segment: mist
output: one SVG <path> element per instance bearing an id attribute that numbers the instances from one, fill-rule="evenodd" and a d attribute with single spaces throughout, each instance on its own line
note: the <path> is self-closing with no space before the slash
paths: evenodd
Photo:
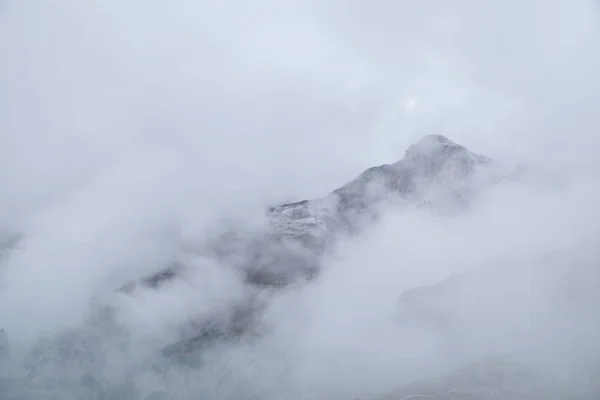
<path id="1" fill-rule="evenodd" d="M 0 244 L 0 301 L 0 324 L 11 342 L 11 357 L 0 370 L 2 377 L 19 376 L 23 356 L 42 339 L 73 331 L 90 329 L 90 304 L 111 306 L 116 325 L 101 331 L 92 347 L 104 360 L 95 372 L 109 382 L 133 376 L 140 399 L 162 391 L 175 398 L 251 399 L 376 399 L 413 380 L 439 375 L 454 367 L 489 356 L 506 355 L 569 375 L 600 368 L 600 326 L 594 312 L 600 280 L 598 269 L 600 147 L 600 4 L 592 0 L 454 1 L 254 1 L 92 1 L 3 0 L 0 5 Z M 513 178 L 475 188 L 468 208 L 450 216 L 411 205 L 385 205 L 377 222 L 366 224 L 359 234 L 342 237 L 324 257 L 320 274 L 313 280 L 277 289 L 257 290 L 248 286 L 236 271 L 198 249 L 231 220 L 244 233 L 266 225 L 264 210 L 273 205 L 325 196 L 370 167 L 402 160 L 406 149 L 427 134 L 442 134 L 471 150 L 499 161 L 507 171 L 518 165 L 524 169 Z M 156 350 L 178 339 L 187 321 L 208 319 L 251 301 L 262 305 L 258 331 L 252 339 L 214 344 L 202 354 L 203 368 L 174 367 L 159 373 L 150 368 Z M 425 301 L 453 321 L 449 326 L 403 321 L 402 294 L 443 283 L 457 276 L 460 284 Z M 119 286 L 152 274 L 174 261 L 192 266 L 184 276 L 159 290 L 140 289 L 129 296 L 114 293 Z M 61 393 L 28 395 L 33 399 L 78 398 L 77 367 L 54 367 L 43 372 L 68 382 Z M 1 245 L 18 235 L 16 245 Z"/>

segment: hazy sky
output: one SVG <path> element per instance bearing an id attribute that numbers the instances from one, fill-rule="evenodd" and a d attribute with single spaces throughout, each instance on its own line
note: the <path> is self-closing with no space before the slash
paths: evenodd
<path id="1" fill-rule="evenodd" d="M 266 197 L 304 197 L 325 193 L 370 165 L 400 159 L 406 146 L 425 133 L 444 133 L 464 144 L 488 154 L 521 157 L 584 159 L 594 157 L 598 124 L 598 8 L 590 1 L 386 1 L 229 1 L 215 2 L 183 0 L 167 3 L 155 1 L 8 1 L 1 7 L 2 95 L 1 177 L 14 189 L 3 195 L 3 215 L 41 201 L 40 195 L 50 201 L 111 168 L 140 168 L 146 158 L 163 160 L 173 167 L 172 174 L 201 182 L 209 189 L 235 191 L 220 184 L 225 178 L 247 195 L 250 188 Z"/>

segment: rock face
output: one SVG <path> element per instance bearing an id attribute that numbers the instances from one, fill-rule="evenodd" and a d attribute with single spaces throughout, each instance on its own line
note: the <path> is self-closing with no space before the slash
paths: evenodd
<path id="1" fill-rule="evenodd" d="M 434 202 L 437 194 L 439 202 L 455 201 L 468 194 L 468 187 L 472 182 L 477 172 L 491 164 L 491 159 L 473 152 L 441 135 L 428 135 L 408 148 L 403 159 L 393 164 L 386 164 L 370 168 L 351 181 L 322 198 L 281 205 L 270 210 L 272 225 L 278 233 L 292 237 L 300 237 L 311 236 L 316 243 L 342 229 L 356 229 L 356 216 L 360 214 L 376 215 L 378 206 L 385 202 L 403 200 L 418 204 Z"/>
<path id="2" fill-rule="evenodd" d="M 386 164 L 369 168 L 356 178 L 321 198 L 280 205 L 269 210 L 271 230 L 269 236 L 279 243 L 291 246 L 290 241 L 295 246 L 294 251 L 283 251 L 287 254 L 299 254 L 298 247 L 309 250 L 307 256 L 296 258 L 291 264 L 295 266 L 291 275 L 294 279 L 298 271 L 305 269 L 303 276 L 313 276 L 318 270 L 318 260 L 315 260 L 340 233 L 352 233 L 358 231 L 365 220 L 377 219 L 383 206 L 389 203 L 406 203 L 416 206 L 428 206 L 434 209 L 456 210 L 468 203 L 473 184 L 477 181 L 479 174 L 492 165 L 493 161 L 489 158 L 475 153 L 441 135 L 429 135 L 407 148 L 404 158 L 392 164 Z"/>

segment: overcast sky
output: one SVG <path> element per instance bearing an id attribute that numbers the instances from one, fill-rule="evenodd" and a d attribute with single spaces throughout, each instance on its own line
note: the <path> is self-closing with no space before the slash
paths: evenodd
<path id="1" fill-rule="evenodd" d="M 557 1 L 371 1 L 201 1 L 181 0 L 167 3 L 156 1 L 4 1 L 0 16 L 2 63 L 0 175 L 11 189 L 3 194 L 3 219 L 31 203 L 60 196 L 110 168 L 140 168 L 146 158 L 163 160 L 174 168 L 171 173 L 218 190 L 254 191 L 267 198 L 313 196 L 330 191 L 368 166 L 400 159 L 406 146 L 425 133 L 443 133 L 468 146 L 494 156 L 592 158 L 597 144 L 599 80 L 599 9 L 589 0 Z M 220 185 L 224 178 L 232 184 L 228 189 Z"/>

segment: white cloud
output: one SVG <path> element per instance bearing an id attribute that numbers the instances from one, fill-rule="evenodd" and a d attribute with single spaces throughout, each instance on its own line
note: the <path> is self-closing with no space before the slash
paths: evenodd
<path id="1" fill-rule="evenodd" d="M 80 321 L 91 297 L 119 282 L 157 268 L 177 256 L 182 235 L 186 241 L 201 240 L 207 226 L 222 215 L 255 216 L 259 206 L 284 200 L 309 198 L 326 194 L 370 166 L 397 161 L 409 144 L 427 133 L 441 133 L 480 153 L 503 159 L 528 161 L 551 178 L 529 175 L 529 181 L 498 186 L 480 198 L 469 215 L 454 219 L 441 219 L 419 212 L 392 213 L 365 238 L 344 246 L 319 282 L 303 291 L 292 291 L 272 304 L 273 334 L 255 347 L 231 348 L 219 360 L 239 374 L 246 362 L 258 359 L 272 377 L 281 364 L 296 366 L 280 383 L 284 391 L 300 387 L 321 395 L 333 392 L 343 381 L 348 395 L 390 388 L 409 362 L 422 358 L 424 371 L 431 371 L 439 355 L 432 341 L 396 343 L 392 312 L 403 288 L 437 281 L 450 274 L 511 253 L 523 264 L 549 249 L 561 248 L 598 230 L 596 219 L 600 88 L 600 24 L 597 4 L 583 0 L 536 0 L 495 2 L 430 0 L 415 2 L 393 0 L 363 1 L 173 1 L 8 1 L 0 10 L 0 230 L 22 230 L 27 240 L 3 263 L 0 284 L 0 322 L 13 337 L 27 338 Z M 212 265 L 206 267 L 221 292 L 204 297 L 185 291 L 180 298 L 170 291 L 162 304 L 154 297 L 137 317 L 139 332 L 183 318 L 196 303 L 199 310 L 230 303 L 239 285 L 234 276 L 216 276 Z M 521 299 L 514 298 L 502 310 L 510 313 Z M 145 307 L 143 295 L 128 307 Z"/>

